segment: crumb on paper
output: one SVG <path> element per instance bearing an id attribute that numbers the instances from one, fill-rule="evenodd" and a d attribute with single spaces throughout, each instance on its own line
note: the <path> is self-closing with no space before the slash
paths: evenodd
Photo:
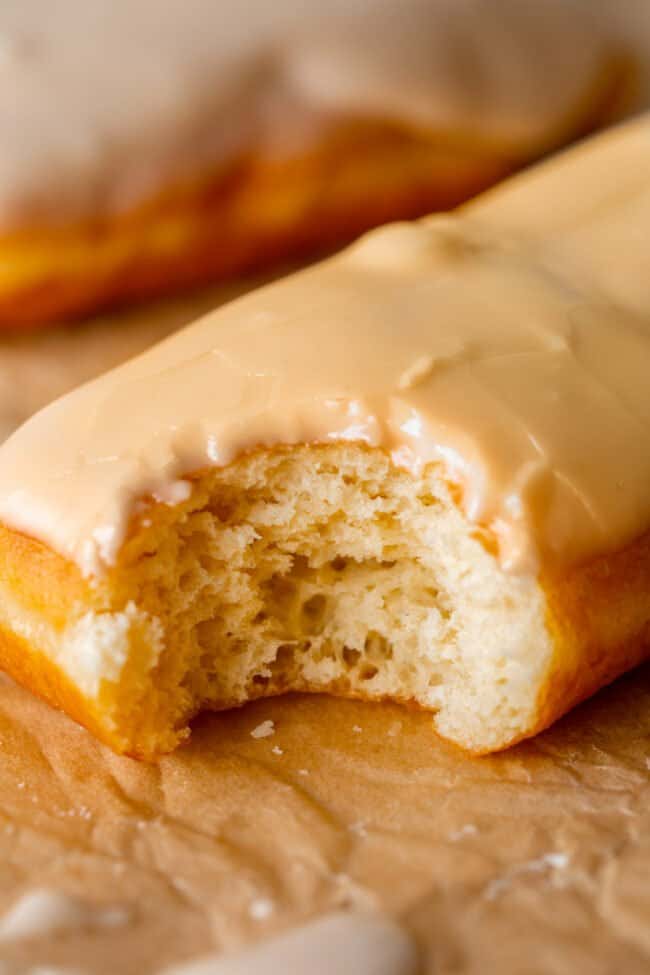
<path id="1" fill-rule="evenodd" d="M 249 734 L 255 739 L 263 739 L 272 736 L 275 732 L 275 724 L 273 720 L 267 719 L 255 727 Z"/>
<path id="2" fill-rule="evenodd" d="M 309 775 L 309 771 L 304 768 L 300 768 L 302 769 L 298 769 L 298 775 L 305 777 Z"/>
<path id="3" fill-rule="evenodd" d="M 274 745 L 271 750 L 273 754 L 280 756 L 284 754 L 284 750 L 280 747 L 278 745 Z"/>
<path id="4" fill-rule="evenodd" d="M 554 852 L 546 854 L 540 858 L 543 864 L 551 867 L 555 869 L 564 869 L 568 866 L 569 860 L 568 855 L 564 853 L 552 853 Z"/>
<path id="5" fill-rule="evenodd" d="M 356 724 L 352 726 L 352 730 L 354 733 L 359 734 L 363 731 L 362 727 Z"/>
<path id="6" fill-rule="evenodd" d="M 257 898 L 250 903 L 249 908 L 249 916 L 256 921 L 262 921 L 268 919 L 274 911 L 274 903 L 268 898 Z"/>

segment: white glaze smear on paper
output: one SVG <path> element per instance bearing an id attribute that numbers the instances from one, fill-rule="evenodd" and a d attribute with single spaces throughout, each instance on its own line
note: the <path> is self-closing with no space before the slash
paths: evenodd
<path id="1" fill-rule="evenodd" d="M 418 975 L 419 969 L 417 951 L 411 938 L 396 922 L 384 917 L 336 913 L 324 917 L 250 949 L 232 956 L 209 956 L 165 970 L 161 975 Z"/>

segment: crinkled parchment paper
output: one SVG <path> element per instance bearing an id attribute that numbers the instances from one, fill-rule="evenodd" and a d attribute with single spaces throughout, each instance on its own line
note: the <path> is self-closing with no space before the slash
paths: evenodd
<path id="1" fill-rule="evenodd" d="M 392 707 L 293 696 L 198 720 L 191 744 L 153 766 L 115 756 L 66 718 L 7 681 L 0 683 L 0 912 L 24 892 L 42 886 L 127 910 L 128 920 L 120 927 L 0 944 L 0 958 L 17 966 L 48 964 L 100 975 L 146 975 L 164 963 L 223 947 L 230 950 L 336 906 L 382 909 L 400 918 L 422 947 L 424 973 L 596 975 L 647 973 L 650 960 L 650 668 L 644 668 L 605 691 L 539 738 L 495 758 L 469 759 L 434 737 L 429 716 Z M 274 733 L 259 739 L 250 733 L 270 719 Z"/>

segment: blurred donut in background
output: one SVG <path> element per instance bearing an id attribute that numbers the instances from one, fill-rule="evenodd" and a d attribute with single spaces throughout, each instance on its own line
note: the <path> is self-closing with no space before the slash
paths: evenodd
<path id="1" fill-rule="evenodd" d="M 0 14 L 0 326 L 15 328 L 77 317 L 107 307 L 311 255 L 348 240 L 374 224 L 454 206 L 532 160 L 616 118 L 629 102 L 635 75 L 633 59 L 599 22 L 588 0 L 334 0 L 329 2 L 198 0 L 6 0 Z"/>

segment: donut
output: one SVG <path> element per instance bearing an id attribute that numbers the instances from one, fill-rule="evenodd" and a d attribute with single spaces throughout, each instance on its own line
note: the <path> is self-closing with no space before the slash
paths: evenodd
<path id="1" fill-rule="evenodd" d="M 67 712 L 118 751 L 148 759 L 173 749 L 188 736 L 193 715 L 292 690 L 402 702 L 432 711 L 436 731 L 474 754 L 499 750 L 539 731 L 592 692 L 647 656 L 650 645 L 650 451 L 646 445 L 650 414 L 647 226 L 650 218 L 650 115 L 572 151 L 454 213 L 381 227 L 325 262 L 247 294 L 42 410 L 0 447 L 0 665 L 13 677 Z"/>
<path id="2" fill-rule="evenodd" d="M 376 224 L 452 207 L 542 154 L 613 119 L 629 97 L 636 73 L 631 57 L 604 29 L 586 0 L 498 0 L 358 0 L 319 4 L 289 0 L 218 3 L 208 0 L 61 0 L 55 5 L 25 0 L 3 6 L 0 22 L 0 326 L 18 328 L 85 315 L 91 311 L 328 250 Z"/>

